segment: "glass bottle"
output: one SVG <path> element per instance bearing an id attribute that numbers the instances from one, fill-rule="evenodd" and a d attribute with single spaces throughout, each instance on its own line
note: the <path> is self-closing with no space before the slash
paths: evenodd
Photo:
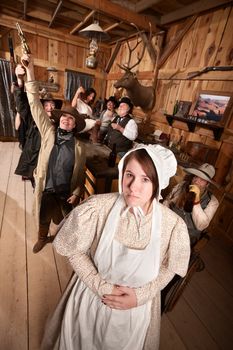
<path id="1" fill-rule="evenodd" d="M 175 115 L 177 113 L 178 109 L 178 105 L 179 103 L 177 99 L 173 108 L 173 115 Z"/>
<path id="2" fill-rule="evenodd" d="M 116 145 L 114 142 L 112 150 L 109 155 L 108 162 L 108 166 L 110 167 L 114 167 L 116 163 L 117 154 L 116 149 Z"/>
<path id="3" fill-rule="evenodd" d="M 181 136 L 178 142 L 176 147 L 178 151 L 180 151 L 182 147 L 183 140 L 183 136 Z"/>

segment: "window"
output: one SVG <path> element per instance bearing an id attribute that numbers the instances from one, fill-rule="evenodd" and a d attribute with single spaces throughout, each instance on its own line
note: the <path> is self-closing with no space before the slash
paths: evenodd
<path id="1" fill-rule="evenodd" d="M 69 101 L 71 101 L 78 87 L 83 86 L 85 90 L 86 89 L 89 88 L 93 86 L 94 78 L 94 76 L 92 75 L 87 74 L 73 71 L 69 70 L 66 70 L 66 82 L 65 99 Z"/>

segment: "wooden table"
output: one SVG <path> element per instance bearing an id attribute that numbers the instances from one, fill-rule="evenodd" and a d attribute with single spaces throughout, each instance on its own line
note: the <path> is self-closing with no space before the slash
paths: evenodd
<path id="1" fill-rule="evenodd" d="M 113 192 L 118 191 L 118 168 L 116 164 L 114 168 L 108 167 L 108 159 L 110 151 L 112 150 L 105 145 L 93 144 L 89 143 L 85 143 L 86 147 L 86 153 L 87 157 L 86 164 L 86 169 L 85 192 L 85 198 L 93 194 Z"/>

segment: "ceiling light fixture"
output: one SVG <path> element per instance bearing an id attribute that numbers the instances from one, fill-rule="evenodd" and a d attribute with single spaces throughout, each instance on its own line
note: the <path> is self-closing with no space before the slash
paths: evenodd
<path id="1" fill-rule="evenodd" d="M 79 31 L 79 35 L 90 39 L 89 50 L 89 55 L 86 59 L 86 66 L 89 68 L 95 69 L 97 66 L 98 62 L 96 56 L 96 54 L 98 50 L 98 41 L 104 41 L 109 39 L 109 37 L 108 33 L 104 32 L 102 28 L 99 25 L 98 21 L 94 21 L 94 23 Z"/>

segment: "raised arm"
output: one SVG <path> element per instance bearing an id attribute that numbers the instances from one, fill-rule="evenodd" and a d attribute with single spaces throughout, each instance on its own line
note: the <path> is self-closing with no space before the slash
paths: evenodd
<path id="1" fill-rule="evenodd" d="M 73 108 L 76 108 L 77 106 L 77 99 L 80 98 L 80 94 L 83 93 L 85 93 L 85 90 L 81 85 L 77 90 L 72 100 L 71 104 Z"/>
<path id="2" fill-rule="evenodd" d="M 52 127 L 53 127 L 46 112 L 45 111 L 40 100 L 39 93 L 39 86 L 37 82 L 35 80 L 33 60 L 31 55 L 25 54 L 24 54 L 21 59 L 22 65 L 26 71 L 27 83 L 25 84 L 27 93 L 28 100 L 30 107 L 32 116 L 40 132 L 41 136 L 44 136 L 48 130 Z M 23 64 L 26 60 L 28 63 L 28 65 Z"/>

